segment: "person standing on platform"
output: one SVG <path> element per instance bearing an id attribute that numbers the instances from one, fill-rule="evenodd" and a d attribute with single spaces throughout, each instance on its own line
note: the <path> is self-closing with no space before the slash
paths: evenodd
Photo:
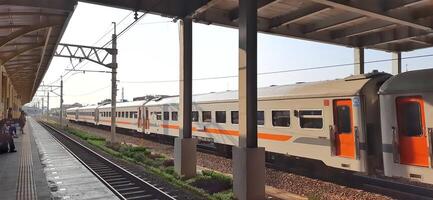
<path id="1" fill-rule="evenodd" d="M 24 135 L 24 127 L 26 122 L 26 118 L 25 113 L 22 109 L 20 113 L 19 123 L 22 135 L 23 133 Z"/>
<path id="2" fill-rule="evenodd" d="M 9 153 L 16 152 L 14 142 L 11 131 L 11 126 L 10 121 L 7 121 L 4 126 L 3 131 L 4 135 L 8 137 L 7 138 L 9 146 Z"/>

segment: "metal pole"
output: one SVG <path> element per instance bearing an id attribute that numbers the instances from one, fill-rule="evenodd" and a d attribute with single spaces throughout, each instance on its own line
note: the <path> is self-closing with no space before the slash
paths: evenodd
<path id="1" fill-rule="evenodd" d="M 60 117 L 59 115 L 60 121 L 60 125 L 62 129 L 63 127 L 63 78 L 61 75 L 60 88 Z"/>
<path id="2" fill-rule="evenodd" d="M 41 119 L 43 119 L 44 113 L 44 97 L 42 97 L 42 107 L 41 111 L 42 111 L 41 115 Z"/>
<path id="3" fill-rule="evenodd" d="M 49 97 L 50 99 L 49 91 L 47 91 L 47 122 L 49 119 Z"/>
<path id="4" fill-rule="evenodd" d="M 112 73 L 112 86 L 111 105 L 111 142 L 114 143 L 116 142 L 116 104 L 117 84 L 116 80 L 117 70 L 117 41 L 116 28 L 116 24 L 117 23 L 113 22 L 114 28 L 114 32 L 112 35 L 112 50 L 113 48 L 114 52 L 112 55 L 112 61 L 111 65 Z"/>

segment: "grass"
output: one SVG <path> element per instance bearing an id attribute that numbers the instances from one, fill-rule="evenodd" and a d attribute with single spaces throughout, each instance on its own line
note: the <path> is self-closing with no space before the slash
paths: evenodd
<path id="1" fill-rule="evenodd" d="M 235 199 L 232 190 L 232 178 L 213 171 L 204 170 L 195 177 L 190 179 L 186 179 L 180 176 L 175 172 L 173 159 L 168 158 L 160 154 L 155 153 L 145 147 L 138 147 L 125 144 L 111 143 L 105 140 L 105 138 L 94 136 L 81 130 L 76 129 L 69 127 L 64 128 L 64 130 L 69 133 L 74 135 L 111 155 L 136 164 L 143 166 L 146 171 L 160 177 L 175 186 L 181 188 L 188 190 L 203 198 L 214 200 L 230 200 Z M 50 123 L 52 125 L 58 127 L 57 124 Z"/>

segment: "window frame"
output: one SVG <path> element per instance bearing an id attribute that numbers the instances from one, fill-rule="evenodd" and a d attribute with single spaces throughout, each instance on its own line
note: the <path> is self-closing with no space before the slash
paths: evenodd
<path id="1" fill-rule="evenodd" d="M 168 111 L 163 111 L 162 114 L 163 116 L 162 117 L 163 121 L 170 121 L 170 112 Z"/>
<path id="2" fill-rule="evenodd" d="M 301 109 L 297 110 L 298 112 L 298 120 L 299 126 L 301 129 L 312 130 L 323 130 L 324 128 L 325 119 L 324 110 L 322 109 Z M 300 112 L 303 111 L 321 111 L 321 113 L 320 117 L 309 117 L 312 118 L 321 118 L 322 120 L 322 128 L 305 128 L 301 127 L 301 117 Z"/>
<path id="3" fill-rule="evenodd" d="M 292 117 L 292 109 L 276 108 L 278 109 L 271 109 L 271 113 L 270 111 L 271 117 L 271 124 L 273 128 L 281 128 L 285 129 L 293 127 L 292 126 L 292 119 L 291 121 Z M 274 123 L 274 119 L 273 112 L 285 112 L 283 111 L 288 111 L 289 113 L 289 126 L 275 126 Z"/>
<path id="4" fill-rule="evenodd" d="M 178 121 L 178 116 L 179 118 L 178 113 L 178 111 L 173 111 L 169 114 L 171 115 L 170 118 L 171 116 L 171 121 Z M 175 116 L 172 114 L 176 113 L 176 117 L 175 120 L 173 116 Z"/>
<path id="5" fill-rule="evenodd" d="M 198 111 L 192 111 L 191 116 L 192 120 L 191 118 L 191 121 L 196 123 L 199 122 L 200 122 L 200 112 Z M 197 120 L 194 120 L 193 117 L 193 113 L 197 113 Z"/>
<path id="6" fill-rule="evenodd" d="M 204 110 L 206 111 L 201 111 L 202 115 L 202 119 L 201 122 L 204 123 L 212 123 L 212 111 L 208 111 Z M 209 112 L 210 114 L 210 116 L 209 121 L 205 121 L 204 115 L 205 117 L 204 113 L 207 112 L 205 113 Z"/>
<path id="7" fill-rule="evenodd" d="M 233 110 L 231 110 L 230 113 L 230 123 L 233 125 L 239 125 L 239 111 Z M 237 123 L 233 123 L 233 112 L 236 112 L 237 114 Z"/>
<path id="8" fill-rule="evenodd" d="M 226 124 L 227 122 L 227 112 L 225 111 L 218 110 L 220 111 L 215 111 L 215 123 L 222 124 Z M 224 113 L 224 122 L 218 122 L 218 113 Z"/>

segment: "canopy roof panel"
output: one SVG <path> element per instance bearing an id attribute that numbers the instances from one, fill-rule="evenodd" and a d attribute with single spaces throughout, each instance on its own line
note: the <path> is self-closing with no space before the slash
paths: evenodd
<path id="1" fill-rule="evenodd" d="M 428 0 L 258 0 L 258 28 L 260 32 L 350 47 L 362 47 L 392 52 L 401 51 L 409 51 L 433 46 L 433 0 Z M 238 27 L 238 0 L 113 0 L 82 0 L 87 2 L 152 13 L 169 17 L 178 18 L 190 16 L 197 22 L 232 27 Z"/>
<path id="2" fill-rule="evenodd" d="M 3 65 L 15 89 L 20 97 L 22 102 L 25 103 L 30 101 L 47 70 L 52 58 L 53 53 L 64 31 L 67 23 L 74 9 L 76 2 L 67 0 L 4 0 L 0 2 L 0 65 Z"/>

